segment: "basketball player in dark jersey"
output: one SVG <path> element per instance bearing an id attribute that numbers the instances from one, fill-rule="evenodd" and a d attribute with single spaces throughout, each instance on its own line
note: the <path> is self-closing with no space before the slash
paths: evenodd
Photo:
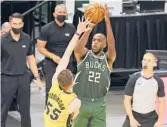
<path id="1" fill-rule="evenodd" d="M 106 109 L 105 102 L 104 98 L 109 88 L 110 84 L 110 73 L 112 69 L 113 63 L 115 61 L 116 55 L 115 46 L 115 42 L 110 22 L 109 13 L 109 12 L 106 5 L 105 8 L 105 17 L 106 29 L 107 37 L 101 33 L 95 34 L 92 41 L 92 49 L 90 50 L 86 49 L 85 46 L 88 40 L 89 34 L 90 36 L 91 31 L 84 33 L 75 49 L 75 53 L 77 57 L 77 72 L 75 80 L 76 85 L 74 87 L 74 91 L 77 95 L 81 102 L 80 114 L 79 115 L 74 122 L 74 127 L 87 127 L 89 122 L 90 127 L 106 127 Z M 107 44 L 108 48 L 107 53 L 103 52 L 103 50 L 106 46 Z"/>

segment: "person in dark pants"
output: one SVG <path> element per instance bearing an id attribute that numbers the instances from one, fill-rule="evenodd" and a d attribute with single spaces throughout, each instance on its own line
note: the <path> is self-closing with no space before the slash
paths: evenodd
<path id="1" fill-rule="evenodd" d="M 66 23 L 65 20 L 67 13 L 67 11 L 65 5 L 61 4 L 55 7 L 55 11 L 53 14 L 55 18 L 55 20 L 49 23 L 42 27 L 40 35 L 37 41 L 37 44 L 39 52 L 45 56 L 44 67 L 44 71 L 46 79 L 46 103 L 47 101 L 49 89 L 51 88 L 51 82 L 54 72 L 55 74 L 55 69 L 60 60 L 64 53 L 71 39 L 75 33 L 76 30 L 74 26 L 71 24 Z M 73 73 L 75 70 L 74 66 L 73 68 L 74 57 L 71 57 L 70 60 L 68 67 L 68 69 L 70 69 Z"/>
<path id="2" fill-rule="evenodd" d="M 10 32 L 11 28 L 11 26 L 9 22 L 4 22 L 6 23 L 3 23 L 1 27 L 1 31 L 0 36 L 1 36 L 5 34 Z M 11 105 L 9 109 L 9 111 L 18 111 L 18 108 L 15 96 L 14 98 Z"/>
<path id="3" fill-rule="evenodd" d="M 143 68 L 141 72 L 131 76 L 128 81 L 125 88 L 125 96 L 124 103 L 127 114 L 127 116 L 125 122 L 124 122 L 122 127 L 162 127 L 163 125 L 163 120 L 165 103 L 165 99 L 164 84 L 162 80 L 158 76 L 153 73 L 153 68 L 157 66 L 157 59 L 154 54 L 150 53 L 146 53 L 143 58 L 142 63 L 142 68 Z M 156 109 L 156 100 L 158 104 L 157 112 Z"/>
<path id="4" fill-rule="evenodd" d="M 28 61 L 31 70 L 33 74 L 36 79 L 37 86 L 40 88 L 42 87 L 42 83 L 39 78 L 38 72 L 36 64 L 36 61 L 32 51 L 32 46 L 30 37 L 26 34 L 27 33 L 22 32 L 23 24 L 23 18 L 21 14 L 19 13 L 13 13 L 9 18 L 9 19 L 11 26 L 11 30 L 9 33 L 5 34 L 1 37 L 1 127 L 5 127 L 5 125 L 9 109 L 10 106 L 14 97 L 16 96 L 20 114 L 21 114 L 21 127 L 31 127 L 30 108 L 30 77 L 28 72 L 27 63 Z"/>

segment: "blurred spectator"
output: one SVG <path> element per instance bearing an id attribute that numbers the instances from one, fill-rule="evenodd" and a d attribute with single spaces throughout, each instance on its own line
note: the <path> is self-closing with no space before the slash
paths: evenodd
<path id="1" fill-rule="evenodd" d="M 57 66 L 67 47 L 71 39 L 75 33 L 76 31 L 75 27 L 71 24 L 65 22 L 65 21 L 67 14 L 67 10 L 65 5 L 61 4 L 60 4 L 56 6 L 55 11 L 53 14 L 55 19 L 55 20 L 49 23 L 42 27 L 40 35 L 37 41 L 38 44 L 37 44 L 39 52 L 43 55 L 45 56 L 44 67 L 44 71 L 46 79 L 46 101 L 47 103 L 47 99 L 48 93 L 51 87 L 51 83 L 53 75 Z M 73 65 L 74 57 L 71 57 L 68 68 L 74 72 L 75 70 L 74 66 Z"/>
<path id="2" fill-rule="evenodd" d="M 7 33 L 11 30 L 11 26 L 9 22 L 4 22 L 6 23 L 3 23 L 1 27 L 0 36 L 1 36 L 6 33 Z"/>
<path id="3" fill-rule="evenodd" d="M 1 127 L 5 127 L 8 112 L 12 102 L 13 99 L 16 95 L 16 100 L 18 104 L 19 110 L 19 112 L 21 116 L 21 127 L 31 127 L 30 108 L 30 76 L 28 72 L 27 65 L 28 62 L 29 67 L 35 78 L 35 82 L 39 88 L 43 87 L 43 85 L 41 81 L 39 76 L 35 58 L 32 51 L 32 47 L 31 40 L 30 36 L 23 32 L 22 29 L 24 25 L 23 18 L 23 16 L 19 13 L 13 13 L 9 18 L 11 28 L 10 32 L 6 33 L 5 35 L 1 37 Z"/>
<path id="4" fill-rule="evenodd" d="M 8 0 L 4 1 L 1 4 L 1 23 L 2 23 L 9 20 L 10 19 L 8 19 L 11 14 L 15 12 L 18 12 L 22 14 L 23 13 L 27 11 L 36 5 L 37 1 L 22 1 L 24 0 L 20 1 L 6 1 Z M 29 35 L 31 36 L 31 34 L 33 27 L 33 12 L 32 12 L 28 13 L 28 14 L 24 16 L 24 24 L 23 31 Z"/>

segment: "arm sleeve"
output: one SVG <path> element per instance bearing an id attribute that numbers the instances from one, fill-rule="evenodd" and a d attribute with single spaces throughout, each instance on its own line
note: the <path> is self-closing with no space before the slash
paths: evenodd
<path id="1" fill-rule="evenodd" d="M 32 55 L 33 55 L 33 45 L 31 39 L 30 42 L 29 48 L 27 54 L 27 56 Z"/>
<path id="2" fill-rule="evenodd" d="M 130 77 L 127 83 L 126 82 L 125 91 L 125 95 L 127 95 L 132 96 L 134 91 L 134 86 L 135 88 L 136 81 L 138 77 L 138 74 L 137 76 L 135 75 L 131 77 Z"/>
<path id="3" fill-rule="evenodd" d="M 165 96 L 165 92 L 164 83 L 161 78 L 160 79 L 157 75 L 155 78 L 158 84 L 158 89 L 157 96 L 160 97 L 164 97 Z"/>
<path id="4" fill-rule="evenodd" d="M 3 45 L 2 47 L 4 40 L 2 35 L 0 43 L 1 55 L 1 60 L 2 62 L 3 54 Z"/>
<path id="5" fill-rule="evenodd" d="M 40 34 L 38 38 L 38 39 L 43 41 L 47 41 L 48 35 L 48 30 L 47 26 L 43 26 L 45 27 L 42 27 Z"/>

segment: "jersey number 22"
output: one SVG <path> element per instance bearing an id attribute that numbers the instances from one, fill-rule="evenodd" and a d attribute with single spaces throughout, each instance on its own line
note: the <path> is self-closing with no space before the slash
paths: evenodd
<path id="1" fill-rule="evenodd" d="M 90 71 L 89 72 L 88 81 L 98 83 L 100 83 L 100 80 L 99 82 L 101 74 L 101 73 Z"/>

